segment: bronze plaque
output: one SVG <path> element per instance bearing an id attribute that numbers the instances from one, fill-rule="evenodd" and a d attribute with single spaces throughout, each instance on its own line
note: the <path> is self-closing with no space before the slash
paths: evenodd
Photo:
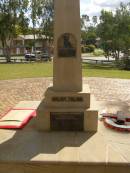
<path id="1" fill-rule="evenodd" d="M 62 35 L 61 36 L 58 40 L 58 56 L 61 57 L 76 57 L 76 41 L 75 37 L 71 34 L 70 33 L 66 33 Z"/>
<path id="2" fill-rule="evenodd" d="M 74 113 L 76 112 L 71 113 L 73 112 L 53 112 L 52 114 L 51 112 L 50 118 L 50 122 L 51 130 L 58 131 L 83 131 L 84 127 L 84 113 L 82 112 Z"/>

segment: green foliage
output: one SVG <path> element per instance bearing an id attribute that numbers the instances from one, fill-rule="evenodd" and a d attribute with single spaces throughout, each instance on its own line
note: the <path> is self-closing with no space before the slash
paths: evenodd
<path id="1" fill-rule="evenodd" d="M 123 57 L 122 56 L 121 60 L 116 62 L 117 67 L 124 70 L 130 70 L 130 56 L 127 55 Z"/>
<path id="2" fill-rule="evenodd" d="M 82 15 L 81 20 L 81 34 L 82 42 L 84 45 L 88 44 L 86 45 L 91 44 L 96 45 L 96 41 L 97 35 L 96 30 L 97 20 L 97 16 L 93 16 L 91 21 L 88 15 Z"/>
<path id="3" fill-rule="evenodd" d="M 119 60 L 120 54 L 120 53 L 125 51 L 129 49 L 130 45 L 130 12 L 129 7 L 130 9 L 130 4 L 125 5 L 122 3 L 121 3 L 119 8 L 117 9 L 116 10 L 115 14 L 112 12 L 104 11 L 104 10 L 101 12 L 100 23 L 98 26 L 97 32 L 99 37 L 101 38 L 102 43 L 102 47 L 104 50 L 106 57 L 109 57 L 111 54 L 117 60 Z"/>
<path id="4" fill-rule="evenodd" d="M 88 15 L 82 15 L 81 20 L 81 30 L 85 30 L 86 32 L 87 29 L 88 24 L 89 26 L 90 20 L 90 19 Z"/>
<path id="5" fill-rule="evenodd" d="M 25 18 L 25 13 L 27 9 L 28 4 L 28 0 L 12 0 L 14 1 L 6 0 L 1 0 L 0 3 L 0 39 L 2 43 L 3 51 L 4 49 L 4 54 L 7 59 L 7 62 L 10 61 L 10 48 L 12 39 L 17 36 L 18 31 L 16 26 L 22 26 L 24 28 L 23 24 L 26 17 Z"/>
<path id="6" fill-rule="evenodd" d="M 38 35 L 44 34 L 47 38 L 52 39 L 53 35 L 53 0 L 0 0 L 0 40 L 1 40 L 4 52 L 4 56 L 6 57 L 8 62 L 10 61 L 10 48 L 12 40 L 20 34 L 26 35 L 27 34 L 33 34 L 34 36 L 33 46 L 35 47 L 35 38 L 36 34 L 40 34 Z M 28 27 L 29 25 L 30 19 L 33 26 L 33 27 L 29 29 Z"/>
<path id="7" fill-rule="evenodd" d="M 42 22 L 40 26 L 41 28 L 41 33 L 45 35 L 47 39 L 48 38 L 50 40 L 52 39 L 53 35 L 54 15 L 54 7 L 53 0 L 44 0 L 43 9 L 44 9 L 41 18 L 42 16 Z"/>
<path id="8" fill-rule="evenodd" d="M 89 53 L 94 52 L 95 48 L 95 46 L 93 45 L 85 45 L 87 46 L 82 46 L 82 53 Z"/>
<path id="9" fill-rule="evenodd" d="M 81 52 L 84 53 L 85 53 L 85 48 L 82 44 L 81 48 Z"/>
<path id="10" fill-rule="evenodd" d="M 36 31 L 36 27 L 39 26 L 38 34 L 41 35 L 45 35 L 47 39 L 48 38 L 51 39 L 53 35 L 53 17 L 54 13 L 53 0 L 32 0 L 31 3 L 30 7 L 31 11 L 31 18 L 33 26 L 33 30 L 34 40 L 35 38 L 36 33 L 37 35 Z"/>
<path id="11" fill-rule="evenodd" d="M 84 44 L 89 44 L 87 45 L 91 44 L 96 45 L 96 40 L 97 36 L 96 32 L 96 28 L 91 26 L 90 28 L 89 26 L 87 30 L 85 30 L 81 31 L 81 37 L 83 41 Z"/>
<path id="12" fill-rule="evenodd" d="M 103 56 L 104 55 L 104 51 L 101 49 L 95 49 L 93 53 L 94 56 Z"/>
<path id="13" fill-rule="evenodd" d="M 94 52 L 95 48 L 95 45 L 88 45 L 89 50 L 90 52 Z"/>
<path id="14" fill-rule="evenodd" d="M 123 58 L 122 63 L 123 61 L 123 69 L 128 70 L 130 70 L 130 57 L 126 57 L 128 58 Z"/>

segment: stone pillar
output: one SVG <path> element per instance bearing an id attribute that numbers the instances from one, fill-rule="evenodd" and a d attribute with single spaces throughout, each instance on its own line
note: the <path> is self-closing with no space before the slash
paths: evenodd
<path id="1" fill-rule="evenodd" d="M 45 98 L 42 100 L 40 105 L 37 110 L 36 125 L 39 130 L 47 131 L 51 130 L 66 131 L 97 131 L 97 122 L 98 112 L 99 111 L 95 110 L 94 101 L 92 101 L 90 91 L 88 85 L 82 85 L 82 73 L 81 62 L 80 29 L 80 15 L 79 0 L 54 0 L 55 17 L 54 20 L 54 59 L 53 63 L 54 67 L 53 78 L 53 83 L 52 87 L 48 87 L 47 91 L 45 93 Z"/>
<path id="2" fill-rule="evenodd" d="M 54 90 L 61 91 L 81 91 L 82 89 L 82 79 L 81 58 L 81 48 L 80 43 L 81 39 L 80 35 L 80 15 L 79 0 L 54 0 L 55 16 L 54 21 L 54 37 L 55 35 L 54 42 L 55 47 L 54 54 L 54 79 L 53 77 Z M 67 38 L 68 36 L 68 40 L 70 43 L 70 45 L 68 45 L 68 50 L 66 49 L 67 45 L 64 45 L 65 40 L 65 36 Z M 70 51 L 69 53 L 69 49 L 70 47 Z"/>

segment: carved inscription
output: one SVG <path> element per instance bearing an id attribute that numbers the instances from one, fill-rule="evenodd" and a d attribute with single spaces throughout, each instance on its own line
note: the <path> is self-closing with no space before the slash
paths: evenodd
<path id="1" fill-rule="evenodd" d="M 71 96 L 66 97 L 62 96 L 63 97 L 53 97 L 52 100 L 54 102 L 83 102 L 83 98 L 81 97 L 69 97 Z"/>

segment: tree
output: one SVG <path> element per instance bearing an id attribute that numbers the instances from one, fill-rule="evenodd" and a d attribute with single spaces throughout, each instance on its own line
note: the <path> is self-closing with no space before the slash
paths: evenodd
<path id="1" fill-rule="evenodd" d="M 92 20 L 94 24 L 94 26 L 96 26 L 98 18 L 97 20 L 97 16 L 94 16 L 93 15 Z"/>
<path id="2" fill-rule="evenodd" d="M 5 58 L 6 56 L 7 62 L 10 62 L 10 49 L 13 38 L 16 37 L 17 34 L 16 29 L 17 27 L 20 23 L 21 15 L 24 19 L 25 17 L 25 15 L 24 15 L 27 9 L 28 1 L 26 0 L 1 0 L 0 3 L 0 40 L 1 40 L 4 53 Z"/>
<path id="3" fill-rule="evenodd" d="M 44 36 L 50 40 L 53 36 L 53 17 L 54 11 L 53 4 L 53 0 L 32 0 L 31 3 L 30 7 L 31 15 L 31 19 L 33 27 L 34 43 L 34 50 L 35 48 L 35 40 L 36 34 L 39 35 L 46 35 Z"/>
<path id="4" fill-rule="evenodd" d="M 105 53 L 106 58 L 108 58 L 108 60 L 112 50 L 112 43 L 111 45 L 113 38 L 113 29 L 114 17 L 112 12 L 110 12 L 102 10 L 101 13 L 100 19 L 100 23 L 97 27 L 97 33 L 98 35 L 101 39 L 101 46 L 103 49 Z"/>
<path id="5" fill-rule="evenodd" d="M 104 50 L 107 56 L 111 55 L 112 54 L 114 58 L 118 61 L 120 56 L 120 53 L 128 50 L 130 46 L 130 9 L 129 11 L 130 4 L 123 5 L 125 4 L 121 3 L 119 8 L 117 8 L 115 14 L 111 12 L 105 11 L 104 10 L 101 12 L 100 23 L 98 26 L 98 34 L 101 39 L 102 43 L 102 47 Z"/>
<path id="6" fill-rule="evenodd" d="M 96 47 L 96 37 L 97 39 L 96 27 L 90 26 L 86 29 L 88 30 L 81 30 L 81 36 L 83 44 L 91 45 L 95 45 Z"/>
<path id="7" fill-rule="evenodd" d="M 30 2 L 30 6 L 31 16 L 30 15 L 31 19 L 31 20 L 33 28 L 32 30 L 34 38 L 33 48 L 35 52 L 35 48 L 36 36 L 36 27 L 39 23 L 39 17 L 41 14 L 41 6 L 42 0 L 37 0 L 39 1 L 35 0 L 31 0 Z"/>
<path id="8" fill-rule="evenodd" d="M 87 45 L 91 45 L 96 46 L 96 42 L 97 34 L 96 32 L 97 28 L 96 23 L 97 25 L 97 16 L 93 16 L 92 19 L 87 15 L 82 15 L 81 20 L 81 33 L 82 43 L 86 45 L 87 43 Z"/>
<path id="9" fill-rule="evenodd" d="M 45 35 L 47 40 L 47 37 L 50 41 L 52 39 L 53 35 L 54 19 L 54 5 L 53 0 L 44 0 L 44 2 L 42 8 L 43 9 L 41 17 L 42 21 L 40 26 L 41 30 L 41 33 Z"/>
<path id="10" fill-rule="evenodd" d="M 96 46 L 96 40 L 97 36 L 96 31 L 96 27 L 91 26 L 89 27 L 88 28 L 86 38 L 86 44 L 90 45 L 91 44 Z"/>
<path id="11" fill-rule="evenodd" d="M 81 30 L 87 30 L 88 24 L 89 26 L 90 19 L 88 15 L 82 15 L 81 20 Z"/>

